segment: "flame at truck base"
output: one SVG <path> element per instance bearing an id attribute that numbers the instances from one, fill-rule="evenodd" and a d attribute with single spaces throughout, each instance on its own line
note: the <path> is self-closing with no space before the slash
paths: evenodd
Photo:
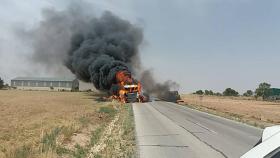
<path id="1" fill-rule="evenodd" d="M 116 73 L 116 84 L 112 85 L 111 91 L 113 95 L 112 98 L 118 100 L 123 103 L 134 102 L 142 102 L 144 101 L 144 97 L 142 94 L 141 90 L 142 88 L 140 82 L 139 82 L 131 77 L 131 73 L 127 71 L 120 71 Z"/>

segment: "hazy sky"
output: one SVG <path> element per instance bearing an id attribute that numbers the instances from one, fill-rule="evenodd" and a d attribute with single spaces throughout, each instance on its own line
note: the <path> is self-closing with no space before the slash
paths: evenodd
<path id="1" fill-rule="evenodd" d="M 93 12 L 99 13 L 104 10 L 110 10 L 121 17 L 141 26 L 144 29 L 145 41 L 141 48 L 141 54 L 143 65 L 147 68 L 152 68 L 157 78 L 162 81 L 169 79 L 176 81 L 181 85 L 181 91 L 186 92 L 191 92 L 200 89 L 211 89 L 215 91 L 223 91 L 225 88 L 230 87 L 242 92 L 248 89 L 254 89 L 261 82 L 265 81 L 271 83 L 273 87 L 280 87 L 280 75 L 279 71 L 280 55 L 280 0 L 274 0 L 179 0 L 98 0 L 88 0 L 88 2 L 94 6 Z M 26 59 L 32 50 L 13 32 L 19 29 L 30 29 L 37 26 L 41 18 L 41 8 L 51 7 L 61 10 L 67 7 L 70 2 L 66 0 L 59 1 L 51 0 L 28 0 L 24 1 L 18 0 L 1 0 L 0 11 L 0 77 L 3 77 L 7 81 L 16 76 L 34 75 L 47 76 L 46 72 L 29 72 L 33 65 Z"/>

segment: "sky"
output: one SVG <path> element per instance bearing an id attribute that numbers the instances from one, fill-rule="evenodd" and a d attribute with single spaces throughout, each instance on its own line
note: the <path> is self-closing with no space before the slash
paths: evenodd
<path id="1" fill-rule="evenodd" d="M 226 88 L 230 87 L 242 93 L 249 89 L 254 90 L 260 82 L 268 82 L 274 87 L 280 87 L 279 61 L 280 57 L 280 23 L 279 19 L 280 11 L 280 1 L 276 0 L 179 0 L 101 0 L 83 0 L 87 3 L 93 6 L 94 10 L 88 10 L 98 15 L 105 10 L 109 10 L 115 14 L 143 28 L 144 32 L 144 41 L 140 48 L 142 63 L 145 68 L 151 69 L 159 81 L 172 80 L 179 83 L 181 92 L 186 93 L 192 92 L 201 89 L 210 89 L 214 91 L 222 92 Z M 64 10 L 72 2 L 82 2 L 79 0 L 62 0 L 58 1 L 52 0 L 28 0 L 24 1 L 16 0 L 1 0 L 0 11 L 0 75 L 8 84 L 12 78 L 19 76 L 48 76 L 49 74 L 43 71 L 30 71 L 34 65 L 28 61 L 27 57 L 32 50 L 15 32 L 20 29 L 29 29 L 36 28 L 42 18 L 42 8 L 53 8 L 59 10 Z"/>

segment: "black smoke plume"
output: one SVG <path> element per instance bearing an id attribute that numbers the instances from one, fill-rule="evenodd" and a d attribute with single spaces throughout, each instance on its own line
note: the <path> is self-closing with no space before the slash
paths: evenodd
<path id="1" fill-rule="evenodd" d="M 71 47 L 66 60 L 65 65 L 80 79 L 86 82 L 92 82 L 97 89 L 102 90 L 109 90 L 111 86 L 115 81 L 115 75 L 118 71 L 122 70 L 131 71 L 132 59 L 137 55 L 138 51 L 138 47 L 141 43 L 143 38 L 142 31 L 141 29 L 133 25 L 127 21 L 121 19 L 109 12 L 105 12 L 100 18 L 95 18 L 91 19 L 86 30 L 81 30 L 81 32 L 76 33 L 72 38 Z"/>
<path id="2" fill-rule="evenodd" d="M 115 81 L 115 75 L 117 71 L 124 70 L 131 72 L 133 76 L 138 76 L 139 81 L 142 83 L 144 91 L 160 98 L 169 98 L 169 93 L 171 89 L 176 84 L 170 81 L 160 84 L 155 81 L 151 72 L 147 70 L 142 73 L 143 67 L 140 60 L 139 47 L 143 40 L 143 34 L 142 29 L 133 24 L 114 15 L 110 12 L 106 11 L 99 17 L 92 14 L 90 7 L 76 4 L 70 6 L 67 10 L 61 11 L 57 11 L 54 9 L 43 9 L 43 18 L 38 27 L 28 32 L 28 36 L 32 38 L 33 53 L 30 61 L 40 65 L 50 72 L 54 70 L 59 70 L 56 75 L 66 74 L 63 65 L 67 67 L 77 78 L 86 82 L 91 82 L 98 90 L 109 91 Z"/>

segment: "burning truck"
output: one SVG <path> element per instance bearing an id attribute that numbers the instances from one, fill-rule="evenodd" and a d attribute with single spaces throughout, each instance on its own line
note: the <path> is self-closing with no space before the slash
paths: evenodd
<path id="1" fill-rule="evenodd" d="M 142 69 L 139 52 L 139 47 L 143 40 L 143 34 L 142 29 L 132 24 L 128 21 L 121 19 L 110 12 L 105 12 L 99 17 L 94 17 L 90 20 L 79 19 L 69 22 L 76 24 L 71 27 L 75 30 L 70 29 L 71 35 L 69 35 L 70 44 L 66 55 L 64 61 L 65 66 L 80 80 L 87 82 L 91 82 L 97 90 L 111 94 L 111 97 L 124 103 L 131 102 L 145 102 L 149 100 L 149 95 L 154 96 L 163 100 L 170 96 L 170 84 L 160 84 L 155 81 L 152 75 L 153 74 L 141 72 Z M 133 72 L 137 74 L 142 84 L 137 80 L 133 78 L 131 72 Z M 143 93 L 143 86 L 145 89 L 145 93 Z M 49 25 L 53 27 L 55 25 Z"/>
<path id="2" fill-rule="evenodd" d="M 116 83 L 113 84 L 111 88 L 111 91 L 113 99 L 116 99 L 123 103 L 134 102 L 142 102 L 145 100 L 143 94 L 142 95 L 142 90 L 141 83 L 133 78 L 132 79 L 131 73 L 125 70 L 124 71 L 120 71 L 116 73 Z"/>

